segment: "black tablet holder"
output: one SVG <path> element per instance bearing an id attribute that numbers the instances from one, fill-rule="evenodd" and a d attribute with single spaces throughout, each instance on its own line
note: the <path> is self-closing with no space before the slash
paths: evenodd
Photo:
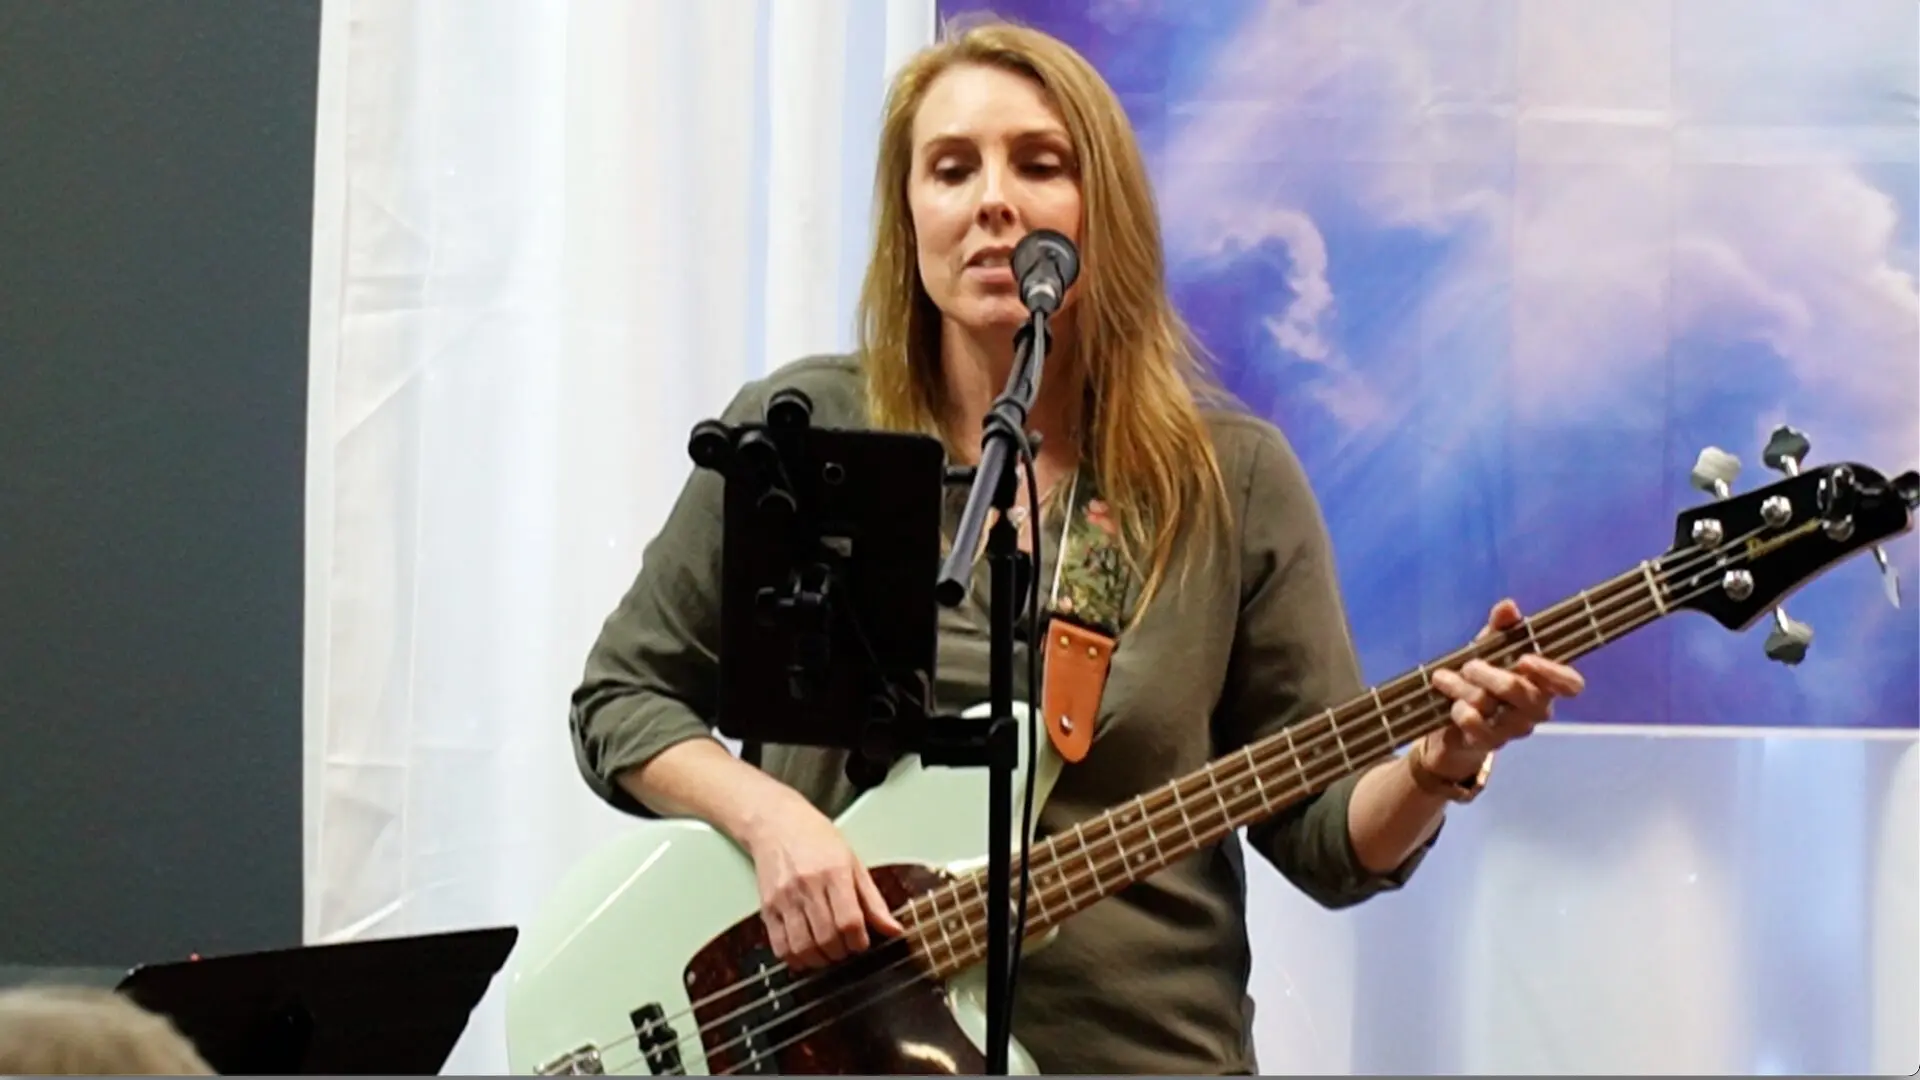
<path id="1" fill-rule="evenodd" d="M 723 476 L 722 585 L 717 731 L 748 744 L 782 743 L 848 751 L 847 772 L 857 787 L 878 783 L 898 757 L 914 754 L 926 765 L 989 769 L 987 860 L 987 1075 L 1007 1075 L 1011 1016 L 1007 1004 L 1013 958 L 1010 882 L 1014 838 L 1012 780 L 1020 759 L 1019 730 L 1012 711 L 1016 618 L 1033 575 L 1009 514 L 1018 492 L 1017 455 L 1031 447 L 1024 432 L 1047 347 L 1047 313 L 1038 310 L 1016 338 L 1016 360 L 1007 388 L 987 417 L 980 466 L 949 469 L 939 440 L 907 433 L 813 427 L 810 397 L 794 388 L 771 394 L 761 423 L 702 422 L 692 432 L 689 449 L 695 464 Z M 990 576 L 990 708 L 987 716 L 933 715 L 939 606 L 956 607 L 968 596 L 983 529 Z M 971 489 L 952 545 L 942 553 L 942 511 L 948 486 Z"/>

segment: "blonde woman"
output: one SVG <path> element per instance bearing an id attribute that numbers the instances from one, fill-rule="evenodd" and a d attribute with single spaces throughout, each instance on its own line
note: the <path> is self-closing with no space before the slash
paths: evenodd
<path id="1" fill-rule="evenodd" d="M 1111 538 L 1128 579 L 1092 749 L 1064 769 L 1039 824 L 1054 834 L 1363 691 L 1325 528 L 1299 462 L 1275 427 L 1214 400 L 1167 294 L 1155 208 L 1137 143 L 1114 93 L 1083 58 L 1054 38 L 1017 26 L 986 23 L 945 39 L 904 66 L 891 91 L 879 146 L 875 243 L 861 301 L 860 347 L 855 355 L 798 359 L 740 393 L 727 418 L 757 421 L 770 394 L 791 386 L 811 397 L 815 425 L 918 431 L 941 437 L 955 462 L 977 458 L 984 414 L 1008 382 L 1015 333 L 1027 317 L 1007 257 L 1024 234 L 1051 228 L 1075 242 L 1084 266 L 1053 324 L 1056 337 L 1029 426 L 1043 437 L 1034 472 L 1046 538 L 1079 513 Z M 718 665 L 720 480 L 701 473 L 687 487 L 591 652 L 570 716 L 584 777 L 605 800 L 633 814 L 696 816 L 731 836 L 755 861 L 771 947 L 798 968 L 833 962 L 903 930 L 829 819 L 853 796 L 839 754 L 770 744 L 755 767 L 708 736 Z M 1021 962 L 1014 1033 L 1045 1073 L 1254 1073 L 1247 995 L 1249 957 L 1240 846 L 1230 839 L 1181 859 L 1067 919 L 1055 943 Z M 1405 882 L 1435 837 L 1446 807 L 1480 782 L 1489 753 L 1547 718 L 1552 698 L 1582 688 L 1576 672 L 1532 655 L 1509 672 L 1474 663 L 1433 677 L 1455 704 L 1451 724 L 1404 755 L 1341 781 L 1249 832 L 1253 847 L 1299 888 L 1329 908 L 1350 905 Z M 959 709 L 989 696 L 985 566 L 968 600 L 941 616 L 937 694 L 942 708 Z M 1036 581 L 1055 581 L 1055 544 L 1043 542 Z M 1510 625 L 1520 614 L 1503 601 L 1488 625 Z M 964 498 L 946 502 L 949 537 Z"/>

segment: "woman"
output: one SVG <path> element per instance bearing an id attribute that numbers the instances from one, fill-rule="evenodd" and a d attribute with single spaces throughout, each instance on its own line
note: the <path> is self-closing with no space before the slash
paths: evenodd
<path id="1" fill-rule="evenodd" d="M 1272 425 L 1211 403 L 1164 287 L 1160 240 L 1144 167 L 1118 100 L 1091 67 L 1064 44 L 1032 30 L 994 23 L 973 28 L 921 54 L 899 73 L 886 110 L 878 165 L 876 241 L 863 295 L 859 355 L 802 359 L 743 391 L 728 419 L 757 419 L 773 391 L 796 386 L 812 398 L 815 425 L 920 431 L 941 437 L 953 459 L 976 458 L 986 409 L 1008 381 L 1014 333 L 1026 318 L 1007 259 L 1028 231 L 1052 228 L 1075 241 L 1085 267 L 1062 308 L 1031 427 L 1043 437 L 1033 478 L 1043 499 L 1039 582 L 1053 582 L 1061 528 L 1077 514 L 1111 532 L 1127 582 L 1103 620 L 1118 632 L 1091 753 L 1066 768 L 1039 824 L 1054 833 L 1363 691 L 1326 534 L 1296 457 Z M 838 753 L 769 746 L 759 768 L 733 757 L 706 728 L 717 676 L 720 481 L 706 473 L 691 480 L 592 652 L 571 713 L 579 763 L 595 791 L 630 813 L 698 816 L 734 838 L 755 861 L 771 946 L 798 967 L 839 959 L 901 929 L 829 819 L 853 796 Z M 1189 857 L 1068 919 L 1056 942 L 1022 962 L 1014 1032 L 1045 1072 L 1196 1074 L 1258 1071 L 1251 1051 L 1241 845 L 1229 841 Z M 1404 883 L 1437 833 L 1447 802 L 1470 795 L 1492 751 L 1547 717 L 1552 696 L 1579 692 L 1580 675 L 1532 655 L 1508 672 L 1477 664 L 1432 676 L 1454 703 L 1450 725 L 1398 758 L 1342 781 L 1249 832 L 1254 847 L 1296 885 L 1328 908 L 1349 905 Z M 939 706 L 957 709 L 988 697 L 985 567 L 968 602 L 940 615 Z M 1490 630 L 1519 620 L 1512 603 L 1495 607 Z M 945 505 L 950 537 L 964 492 Z"/>

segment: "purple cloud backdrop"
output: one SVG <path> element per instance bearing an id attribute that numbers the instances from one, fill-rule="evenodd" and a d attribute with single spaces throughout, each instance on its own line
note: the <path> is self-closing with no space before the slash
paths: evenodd
<path id="1" fill-rule="evenodd" d="M 1742 457 L 1747 483 L 1767 480 L 1758 452 L 1773 424 L 1789 422 L 1810 434 L 1814 461 L 1851 458 L 1894 472 L 1920 464 L 1920 287 L 1916 287 L 1916 18 L 1912 5 L 1833 0 L 1814 9 L 1793 0 L 1556 0 L 1343 0 L 1339 3 L 1237 0 L 941 0 L 941 18 L 985 10 L 1054 32 L 1084 50 L 1122 95 L 1152 163 L 1178 298 L 1240 395 L 1286 431 L 1304 457 L 1330 521 L 1368 677 L 1382 680 L 1465 640 L 1501 594 L 1536 609 L 1666 549 L 1675 513 L 1697 501 L 1685 478 L 1697 452 L 1711 442 Z M 1582 662 L 1593 688 L 1559 715 L 1586 723 L 1911 729 L 1920 723 L 1920 572 L 1912 536 L 1890 546 L 1908 604 L 1893 610 L 1867 557 L 1833 570 L 1789 605 L 1817 631 L 1811 657 L 1795 669 L 1764 660 L 1764 625 L 1738 636 L 1692 614 L 1666 621 Z"/>

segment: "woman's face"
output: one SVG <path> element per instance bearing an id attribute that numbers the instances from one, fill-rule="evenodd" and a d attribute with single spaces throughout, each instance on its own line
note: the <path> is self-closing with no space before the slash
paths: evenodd
<path id="1" fill-rule="evenodd" d="M 1009 71 L 984 65 L 959 65 L 944 72 L 929 87 L 914 120 L 908 202 L 916 238 L 918 267 L 923 286 L 946 318 L 973 332 L 1015 329 L 1028 318 L 1009 264 L 1013 248 L 1028 232 L 1043 228 L 1056 230 L 1078 245 L 1082 211 L 1078 166 L 1065 126 L 1034 80 Z M 1062 311 L 1074 298 L 1070 290 Z"/>

